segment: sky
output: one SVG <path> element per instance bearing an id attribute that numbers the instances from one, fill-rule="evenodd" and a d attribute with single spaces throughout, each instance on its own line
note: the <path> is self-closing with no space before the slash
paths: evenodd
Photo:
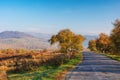
<path id="1" fill-rule="evenodd" d="M 113 24 L 115 20 L 120 18 L 120 0 L 0 0 L 0 32 L 5 31 L 16 31 L 29 32 L 46 33 L 50 33 L 54 34 L 58 32 L 60 30 L 68 28 L 72 30 L 74 32 L 80 34 L 99 34 L 102 32 L 109 34 L 110 32 L 113 28 Z"/>

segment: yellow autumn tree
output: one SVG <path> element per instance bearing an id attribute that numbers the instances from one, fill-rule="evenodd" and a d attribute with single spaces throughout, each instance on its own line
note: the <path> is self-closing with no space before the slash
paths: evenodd
<path id="1" fill-rule="evenodd" d="M 113 26 L 114 24 L 114 29 L 112 31 L 110 37 L 113 44 L 113 48 L 115 53 L 119 54 L 120 52 L 120 20 L 118 19 L 114 22 Z"/>
<path id="2" fill-rule="evenodd" d="M 71 30 L 67 29 L 63 29 L 65 30 L 61 30 L 60 33 L 59 31 L 57 35 L 53 35 L 50 40 L 49 40 L 51 44 L 53 44 L 57 42 L 59 42 L 59 46 L 61 47 L 60 51 L 64 53 L 67 53 L 68 50 L 82 50 L 83 49 L 82 44 L 85 39 L 82 35 L 78 35 L 74 34 Z"/>
<path id="3" fill-rule="evenodd" d="M 111 41 L 109 36 L 104 33 L 102 33 L 98 36 L 100 37 L 96 40 L 96 47 L 98 51 L 106 53 L 106 52 L 110 52 L 112 48 L 111 45 Z"/>
<path id="4" fill-rule="evenodd" d="M 88 44 L 88 48 L 92 51 L 96 51 L 97 50 L 96 47 L 96 40 L 90 40 Z"/>

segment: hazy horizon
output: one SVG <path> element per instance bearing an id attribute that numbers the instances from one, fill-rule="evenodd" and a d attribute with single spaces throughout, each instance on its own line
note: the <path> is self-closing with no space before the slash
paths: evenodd
<path id="1" fill-rule="evenodd" d="M 43 33 L 52 34 L 56 34 L 59 30 L 68 28 L 72 30 L 72 31 L 76 33 L 83 34 L 97 35 L 102 32 L 109 34 L 111 31 L 113 27 L 112 23 L 118 18 L 120 18 L 120 9 L 119 11 L 120 4 L 120 0 L 0 0 L 0 32 L 5 31 L 15 31 L 30 32 Z"/>

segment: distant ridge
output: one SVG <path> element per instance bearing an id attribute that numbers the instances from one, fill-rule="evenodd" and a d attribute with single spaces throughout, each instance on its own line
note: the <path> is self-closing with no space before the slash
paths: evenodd
<path id="1" fill-rule="evenodd" d="M 49 40 L 46 40 L 42 38 L 35 37 L 35 36 L 24 32 L 14 31 L 3 31 L 5 32 L 1 32 L 0 35 L 0 49 L 6 49 L 10 48 L 17 49 L 35 49 L 39 50 L 37 49 L 41 50 L 45 49 L 49 47 L 50 47 L 50 45 L 48 41 Z"/>
<path id="2" fill-rule="evenodd" d="M 15 31 L 5 31 L 0 33 L 0 37 L 1 39 L 12 38 L 25 38 L 29 37 L 30 38 L 34 38 L 34 36 L 27 34 L 23 32 Z"/>
<path id="3" fill-rule="evenodd" d="M 83 45 L 86 49 L 88 46 L 89 40 L 93 39 L 97 39 L 99 37 L 96 35 L 83 35 L 86 39 L 83 44 Z"/>
<path id="4" fill-rule="evenodd" d="M 5 32 L 1 32 L 0 35 L 0 49 L 14 48 L 17 49 L 21 48 L 24 49 L 41 49 L 39 50 L 49 48 L 51 47 L 49 42 L 48 41 L 52 35 L 52 34 L 37 33 L 20 32 L 18 31 L 3 31 Z M 99 36 L 95 35 L 83 35 L 86 39 L 83 44 L 83 45 L 86 49 L 88 46 L 88 44 L 89 40 L 94 39 L 95 39 Z"/>
<path id="5" fill-rule="evenodd" d="M 45 39 L 45 40 L 49 40 L 53 34 L 41 33 L 36 33 L 30 32 L 27 34 L 29 34 L 35 37 Z"/>

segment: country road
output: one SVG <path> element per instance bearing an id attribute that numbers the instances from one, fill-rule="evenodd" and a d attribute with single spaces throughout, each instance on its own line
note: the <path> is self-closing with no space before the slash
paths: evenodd
<path id="1" fill-rule="evenodd" d="M 84 55 L 83 60 L 84 61 L 80 64 L 76 65 L 77 66 L 66 75 L 66 79 L 64 80 L 120 80 L 120 62 L 113 60 L 107 57 L 102 55 L 89 52 L 83 52 L 83 57 Z"/>

